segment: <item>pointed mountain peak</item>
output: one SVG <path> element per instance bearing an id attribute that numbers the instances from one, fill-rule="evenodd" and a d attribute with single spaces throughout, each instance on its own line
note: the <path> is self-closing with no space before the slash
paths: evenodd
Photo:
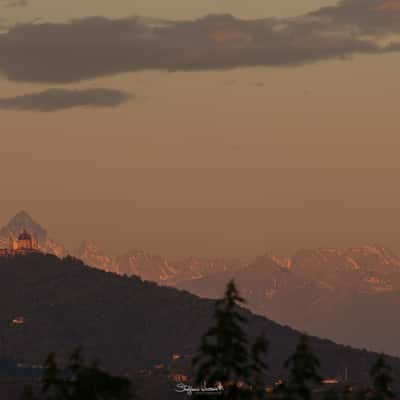
<path id="1" fill-rule="evenodd" d="M 21 232 L 25 230 L 36 237 L 40 241 L 44 241 L 47 237 L 47 233 L 45 229 L 39 224 L 35 221 L 32 218 L 26 211 L 23 210 L 19 212 L 12 218 L 9 221 L 0 231 L 0 236 L 18 236 Z"/>
<path id="2" fill-rule="evenodd" d="M 24 210 L 22 210 L 16 214 L 10 221 L 10 223 L 14 221 L 22 221 L 32 223 L 33 221 L 32 217 L 29 214 L 29 213 Z"/>

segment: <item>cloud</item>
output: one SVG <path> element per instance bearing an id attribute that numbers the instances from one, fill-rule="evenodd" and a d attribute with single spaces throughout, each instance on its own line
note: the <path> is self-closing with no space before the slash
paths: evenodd
<path id="1" fill-rule="evenodd" d="M 7 8 L 19 7 L 23 7 L 28 6 L 28 1 L 26 0 L 0 0 L 0 4 L 4 4 L 2 5 Z"/>
<path id="2" fill-rule="evenodd" d="M 129 100 L 131 96 L 124 92 L 118 90 L 98 88 L 97 89 L 75 90 L 51 89 L 41 92 L 29 94 L 8 98 L 0 98 L 0 109 L 21 110 L 45 112 L 50 112 L 85 106 L 98 107 L 115 107 Z"/>
<path id="3" fill-rule="evenodd" d="M 398 50 L 400 40 L 395 39 L 400 33 L 400 0 L 343 0 L 335 6 L 321 8 L 313 12 L 293 18 L 270 18 L 254 20 L 245 20 L 226 15 L 210 15 L 196 20 L 172 21 L 136 17 L 121 19 L 111 19 L 99 17 L 86 18 L 63 23 L 33 23 L 16 25 L 0 36 L 0 72 L 10 80 L 51 83 L 67 83 L 127 72 L 155 69 L 171 71 L 213 70 L 255 66 L 295 66 L 331 59 L 347 59 L 358 53 L 375 54 Z"/>
<path id="4" fill-rule="evenodd" d="M 309 14 L 312 17 L 319 18 L 322 23 L 326 23 L 327 27 L 334 28 L 345 29 L 351 33 L 360 35 L 365 34 L 380 35 L 400 33 L 400 0 L 343 0 L 335 6 L 326 7 Z"/>

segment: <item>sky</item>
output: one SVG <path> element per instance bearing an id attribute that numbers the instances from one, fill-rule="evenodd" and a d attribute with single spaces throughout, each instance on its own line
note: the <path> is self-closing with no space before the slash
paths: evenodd
<path id="1" fill-rule="evenodd" d="M 5 223 L 14 214 L 24 208 L 57 239 L 74 249 L 83 238 L 97 240 L 106 250 L 116 252 L 137 248 L 175 258 L 189 255 L 251 258 L 269 251 L 284 255 L 299 248 L 356 246 L 365 243 L 381 243 L 400 253 L 399 124 L 400 85 L 397 78 L 400 67 L 400 0 L 346 0 L 341 2 L 316 0 L 219 0 L 176 0 L 98 1 L 85 0 L 0 0 L 0 164 L 1 192 L 0 223 Z"/>

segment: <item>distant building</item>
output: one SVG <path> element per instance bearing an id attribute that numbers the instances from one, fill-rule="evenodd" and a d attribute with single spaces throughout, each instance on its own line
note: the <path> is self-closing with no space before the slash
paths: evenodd
<path id="1" fill-rule="evenodd" d="M 190 378 L 186 375 L 182 373 L 173 373 L 169 375 L 169 377 L 170 379 L 176 382 L 186 382 L 190 380 Z"/>
<path id="2" fill-rule="evenodd" d="M 325 385 L 335 385 L 341 382 L 338 379 L 334 378 L 325 378 L 327 379 L 323 379 L 322 382 Z"/>
<path id="3" fill-rule="evenodd" d="M 39 252 L 39 246 L 37 240 L 25 230 L 18 236 L 17 240 L 11 237 L 10 237 L 9 241 L 8 248 L 0 248 L 0 256 L 9 256 L 17 254 L 26 254 Z"/>
<path id="4" fill-rule="evenodd" d="M 12 324 L 15 325 L 21 325 L 25 324 L 25 321 L 24 317 L 20 316 L 18 317 L 17 317 L 12 320 Z"/>

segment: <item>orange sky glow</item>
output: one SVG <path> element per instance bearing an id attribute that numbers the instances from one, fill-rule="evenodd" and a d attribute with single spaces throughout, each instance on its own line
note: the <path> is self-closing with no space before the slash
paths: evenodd
<path id="1" fill-rule="evenodd" d="M 2 7 L 0 21 L 4 36 L 17 23 L 31 24 L 33 20 L 65 22 L 91 16 L 107 17 L 111 20 L 139 15 L 168 21 L 171 38 L 180 38 L 185 29 L 199 45 L 189 51 L 184 41 L 176 41 L 163 56 L 165 60 L 151 58 L 159 42 L 151 27 L 138 36 L 152 46 L 145 53 L 147 65 L 137 67 L 134 58 L 128 67 L 118 65 L 82 72 L 82 78 L 59 77 L 46 62 L 18 65 L 20 54 L 12 53 L 7 62 L 0 61 L 0 110 L 1 126 L 0 171 L 2 190 L 0 224 L 24 208 L 46 227 L 54 237 L 73 249 L 83 239 L 95 239 L 108 250 L 117 251 L 138 248 L 172 257 L 189 255 L 251 257 L 270 251 L 287 254 L 300 247 L 348 246 L 379 241 L 400 253 L 400 193 L 399 120 L 400 88 L 397 77 L 400 66 L 400 55 L 395 47 L 384 51 L 360 40 L 382 31 L 380 17 L 373 14 L 376 32 L 364 26 L 363 16 L 357 15 L 360 30 L 365 29 L 359 42 L 350 45 L 361 50 L 340 53 L 348 42 L 334 30 L 343 28 L 353 16 L 351 7 L 342 22 L 341 9 L 333 17 L 328 39 L 334 41 L 334 56 L 325 55 L 325 42 L 317 43 L 315 30 L 293 38 L 304 44 L 304 60 L 285 60 L 286 37 L 277 37 L 283 44 L 275 43 L 278 27 L 256 20 L 280 18 L 293 25 L 293 32 L 300 35 L 305 25 L 303 15 L 329 6 L 336 7 L 336 1 L 311 0 L 241 1 L 203 1 L 171 0 L 169 8 L 162 0 L 118 1 L 98 0 L 96 7 L 88 0 L 61 2 L 56 6 L 51 0 L 29 0 L 27 7 Z M 395 27 L 400 11 L 400 2 L 367 0 L 376 12 L 389 14 L 384 26 Z M 231 14 L 232 18 L 206 22 L 197 19 L 209 14 Z M 276 65 L 258 51 L 264 38 Z M 78 59 L 65 67 L 80 77 Z M 16 32 L 10 44 L 28 40 Z M 385 34 L 392 38 L 400 33 L 385 27 Z M 203 38 L 201 23 L 209 30 Z M 44 71 L 54 79 L 46 82 Z M 216 65 L 213 56 L 222 57 Z M 167 59 L 175 51 L 174 59 Z"/>

